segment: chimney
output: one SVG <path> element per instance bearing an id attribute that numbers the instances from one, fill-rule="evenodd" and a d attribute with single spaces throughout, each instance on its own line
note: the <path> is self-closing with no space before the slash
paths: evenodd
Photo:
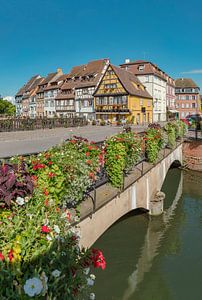
<path id="1" fill-rule="evenodd" d="M 130 59 L 126 58 L 128 59 L 125 59 L 125 63 L 128 64 L 126 63 L 130 63 Z"/>
<path id="2" fill-rule="evenodd" d="M 57 68 L 57 73 L 63 73 L 62 68 Z"/>

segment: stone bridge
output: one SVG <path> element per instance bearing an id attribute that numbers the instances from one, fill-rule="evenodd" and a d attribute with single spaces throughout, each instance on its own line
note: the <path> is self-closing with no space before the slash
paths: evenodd
<path id="1" fill-rule="evenodd" d="M 120 194 L 116 190 L 109 200 L 103 203 L 105 196 L 109 193 L 105 193 L 104 188 L 100 192 L 101 203 L 95 207 L 89 214 L 83 215 L 81 214 L 81 220 L 79 224 L 81 235 L 80 245 L 86 247 L 92 246 L 97 239 L 114 223 L 120 218 L 131 211 L 139 208 L 144 209 L 151 213 L 154 199 L 157 192 L 161 190 L 164 181 L 168 171 L 173 164 L 182 165 L 182 143 L 178 143 L 175 149 L 172 150 L 168 149 L 161 150 L 159 159 L 155 165 L 144 162 L 136 166 L 135 170 L 126 178 L 125 188 Z M 105 187 L 109 190 L 109 184 Z"/>

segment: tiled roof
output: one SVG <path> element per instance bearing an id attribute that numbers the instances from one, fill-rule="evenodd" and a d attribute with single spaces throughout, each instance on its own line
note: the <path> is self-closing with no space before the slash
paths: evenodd
<path id="1" fill-rule="evenodd" d="M 44 85 L 49 83 L 57 74 L 57 72 L 53 73 L 50 73 L 46 76 L 44 80 L 40 85 Z"/>
<path id="2" fill-rule="evenodd" d="M 61 90 L 67 90 L 76 88 L 77 86 L 80 82 L 80 80 L 76 81 L 72 79 L 72 80 L 69 81 L 64 83 L 61 87 Z"/>
<path id="3" fill-rule="evenodd" d="M 27 91 L 30 92 L 38 86 L 44 79 L 45 78 L 41 77 L 37 79 L 36 79 L 34 83 L 31 85 Z"/>
<path id="4" fill-rule="evenodd" d="M 23 96 L 23 95 L 31 86 L 37 78 L 39 75 L 36 75 L 34 76 L 21 88 L 20 89 L 17 93 L 16 96 Z"/>
<path id="5" fill-rule="evenodd" d="M 135 87 L 137 86 L 144 86 L 134 74 L 119 67 L 113 66 L 115 65 L 110 65 L 119 79 L 122 84 L 126 90 L 130 95 L 133 95 L 145 98 L 149 98 L 152 99 L 151 95 L 146 91 L 145 86 L 143 91 L 140 87 L 138 88 Z"/>
<path id="6" fill-rule="evenodd" d="M 198 87 L 194 81 L 190 78 L 180 78 L 175 80 L 175 84 L 176 88 L 196 88 Z"/>
<path id="7" fill-rule="evenodd" d="M 166 79 L 167 74 L 163 71 L 156 65 L 151 62 L 146 61 L 142 60 L 140 60 L 136 61 L 122 64 L 120 65 L 122 69 L 123 68 L 124 68 L 128 70 L 137 76 L 137 75 L 141 76 L 140 75 L 154 74 L 159 77 L 166 81 L 167 81 L 167 77 Z M 144 65 L 144 69 L 140 70 L 139 67 L 139 66 Z"/>
<path id="8" fill-rule="evenodd" d="M 102 74 L 103 69 L 106 64 L 107 64 L 109 60 L 107 59 L 101 59 L 99 60 L 91 61 L 85 65 L 84 65 L 73 67 L 69 75 L 70 78 L 79 77 L 79 80 L 77 81 L 76 88 L 81 88 L 85 87 L 96 86 L 99 81 Z"/>

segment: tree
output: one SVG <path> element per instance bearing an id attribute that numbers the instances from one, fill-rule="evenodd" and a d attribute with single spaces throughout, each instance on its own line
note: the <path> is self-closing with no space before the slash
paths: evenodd
<path id="1" fill-rule="evenodd" d="M 6 100 L 0 99 L 0 115 L 7 115 L 11 116 L 15 115 L 16 111 L 16 109 L 15 105 L 14 105 L 8 101 Z"/>

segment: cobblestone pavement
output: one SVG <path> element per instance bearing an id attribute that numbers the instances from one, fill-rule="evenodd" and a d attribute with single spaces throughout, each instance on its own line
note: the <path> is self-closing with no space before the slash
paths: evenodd
<path id="1" fill-rule="evenodd" d="M 45 150 L 53 146 L 74 135 L 84 137 L 90 140 L 95 142 L 104 140 L 107 137 L 117 133 L 123 130 L 123 127 L 111 126 L 95 126 L 90 125 L 82 127 L 66 128 L 44 129 L 32 131 L 6 132 L 0 132 L 0 158 L 16 155 L 37 152 Z M 132 128 L 138 132 L 144 131 L 145 126 L 136 126 Z"/>

